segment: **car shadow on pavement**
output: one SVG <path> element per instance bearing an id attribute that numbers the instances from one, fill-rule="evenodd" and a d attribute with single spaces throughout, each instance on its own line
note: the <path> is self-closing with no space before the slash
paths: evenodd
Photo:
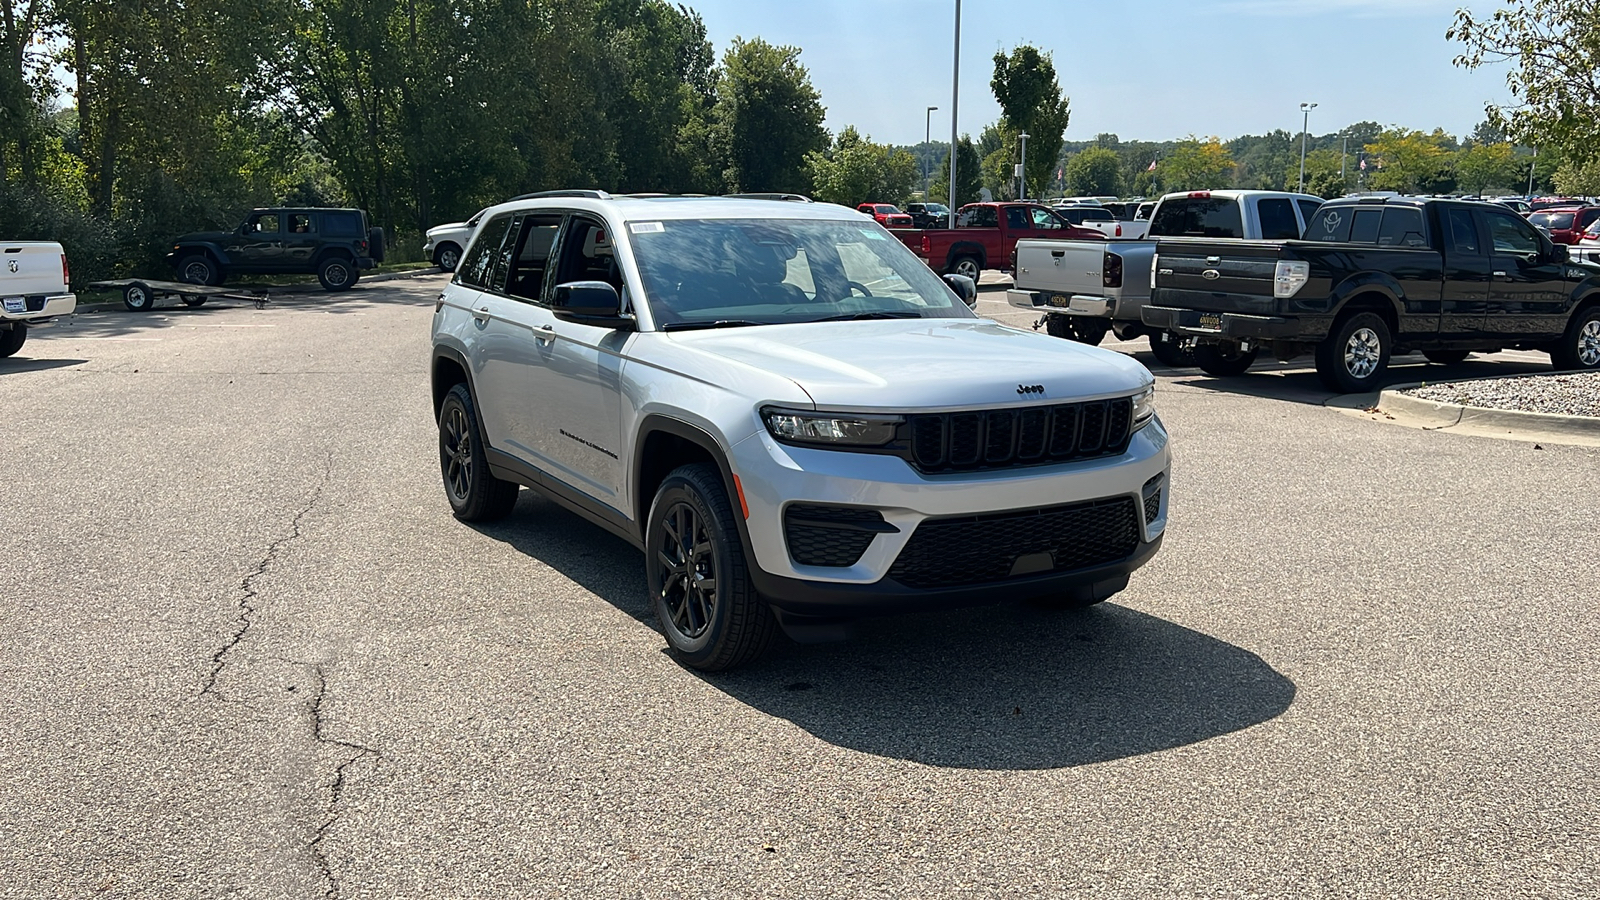
<path id="1" fill-rule="evenodd" d="M 832 644 L 794 645 L 782 640 L 769 656 L 735 673 L 696 674 L 709 685 L 758 710 L 789 721 L 827 743 L 870 754 L 944 767 L 1019 770 L 1069 767 L 1124 758 L 1192 744 L 1264 723 L 1286 710 L 1295 697 L 1295 684 L 1248 650 L 1113 602 L 1087 610 L 1064 612 L 1017 604 L 863 620 L 848 641 Z M 639 622 L 654 628 L 638 551 L 526 490 L 512 519 L 475 528 L 548 565 Z"/>
<path id="2" fill-rule="evenodd" d="M 1549 364 L 1515 360 L 1476 358 L 1459 364 L 1443 365 L 1424 362 L 1420 356 L 1400 358 L 1388 368 L 1378 389 L 1364 394 L 1343 395 L 1329 390 L 1303 361 L 1286 364 L 1273 362 L 1240 376 L 1215 378 L 1196 369 L 1164 369 L 1145 353 L 1135 355 L 1157 374 L 1173 379 L 1173 384 L 1211 391 L 1312 405 L 1351 406 L 1357 399 L 1374 400 L 1378 391 L 1397 385 L 1456 381 L 1514 375 L 1547 373 L 1551 371 Z"/>
<path id="3" fill-rule="evenodd" d="M 0 376 L 41 371 L 74 366 L 85 364 L 88 360 L 78 359 L 65 359 L 35 358 L 18 356 L 7 359 L 0 359 Z"/>

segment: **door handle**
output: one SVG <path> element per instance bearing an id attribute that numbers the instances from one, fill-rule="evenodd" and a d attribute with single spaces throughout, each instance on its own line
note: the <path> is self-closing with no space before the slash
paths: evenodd
<path id="1" fill-rule="evenodd" d="M 488 321 L 489 317 L 490 309 L 487 305 L 477 307 L 473 314 L 473 318 L 481 324 Z"/>
<path id="2" fill-rule="evenodd" d="M 553 343 L 557 336 L 553 325 L 546 324 L 534 330 L 534 334 L 536 342 L 543 344 Z"/>
<path id="3" fill-rule="evenodd" d="M 1052 250 L 1050 252 L 1052 257 L 1060 258 L 1064 256 L 1064 250 Z"/>

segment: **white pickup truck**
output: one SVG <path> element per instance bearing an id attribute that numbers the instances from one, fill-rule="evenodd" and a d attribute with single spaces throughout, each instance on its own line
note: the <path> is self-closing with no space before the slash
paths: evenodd
<path id="1" fill-rule="evenodd" d="M 1125 340 L 1148 334 L 1153 353 L 1163 365 L 1190 365 L 1181 342 L 1174 334 L 1149 332 L 1140 315 L 1149 298 L 1156 238 L 1298 239 L 1322 200 L 1312 195 L 1280 192 L 1219 190 L 1171 193 L 1162 197 L 1149 218 L 1148 236 L 1137 239 L 1113 237 L 1105 241 L 1032 239 L 1017 241 L 1014 265 L 1014 286 L 1006 296 L 1011 306 L 1043 312 L 1049 334 L 1098 345 L 1108 331 Z"/>
<path id="2" fill-rule="evenodd" d="M 60 243 L 0 241 L 0 358 L 12 356 L 23 346 L 30 326 L 54 317 L 74 313 L 77 298 L 69 291 L 70 276 L 66 255 Z"/>

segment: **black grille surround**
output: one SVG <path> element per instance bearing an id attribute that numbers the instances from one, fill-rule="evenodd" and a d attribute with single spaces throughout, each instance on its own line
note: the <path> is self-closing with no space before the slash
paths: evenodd
<path id="1" fill-rule="evenodd" d="M 898 532 L 897 528 L 885 522 L 878 510 L 808 504 L 793 504 L 786 508 L 784 514 L 785 537 L 791 558 L 797 564 L 810 566 L 847 567 L 855 565 L 877 534 Z"/>
<path id="2" fill-rule="evenodd" d="M 779 439 L 781 443 L 837 451 L 892 455 L 903 459 L 918 472 L 926 475 L 1007 469 L 1114 457 L 1126 452 L 1132 433 L 1132 397 L 982 410 L 904 414 L 892 440 L 882 446 L 850 446 Z"/>
<path id="3" fill-rule="evenodd" d="M 1141 544 L 1140 507 L 1130 495 L 1075 504 L 983 515 L 927 519 L 920 523 L 888 572 L 888 577 L 912 589 L 934 589 L 1003 582 L 1012 577 L 1026 577 L 1044 572 L 1064 573 L 1118 562 L 1132 556 Z M 1013 576 L 1021 557 L 1034 557 L 1043 562 L 1042 554 L 1048 554 L 1048 564 L 1030 566 Z"/>

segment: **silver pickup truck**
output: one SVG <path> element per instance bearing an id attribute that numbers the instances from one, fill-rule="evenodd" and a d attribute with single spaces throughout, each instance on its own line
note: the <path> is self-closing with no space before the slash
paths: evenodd
<path id="1" fill-rule="evenodd" d="M 1168 366 L 1192 365 L 1185 344 L 1176 334 L 1151 332 L 1142 322 L 1141 313 L 1150 296 L 1152 266 L 1157 238 L 1198 237 L 1213 239 L 1297 239 L 1323 200 L 1311 195 L 1281 192 L 1220 190 L 1170 193 L 1162 197 L 1152 214 L 1147 239 L 1094 241 L 1035 239 L 1017 241 L 1014 268 L 1015 287 L 1007 292 L 1010 305 L 1043 313 L 1042 323 L 1052 335 L 1098 345 L 1109 331 L 1125 341 L 1147 334 L 1157 360 Z"/>
<path id="2" fill-rule="evenodd" d="M 69 272 L 65 252 L 59 243 L 7 241 L 0 240 L 0 358 L 12 356 L 23 346 L 30 326 L 54 317 L 74 312 L 77 298 L 69 290 Z"/>

